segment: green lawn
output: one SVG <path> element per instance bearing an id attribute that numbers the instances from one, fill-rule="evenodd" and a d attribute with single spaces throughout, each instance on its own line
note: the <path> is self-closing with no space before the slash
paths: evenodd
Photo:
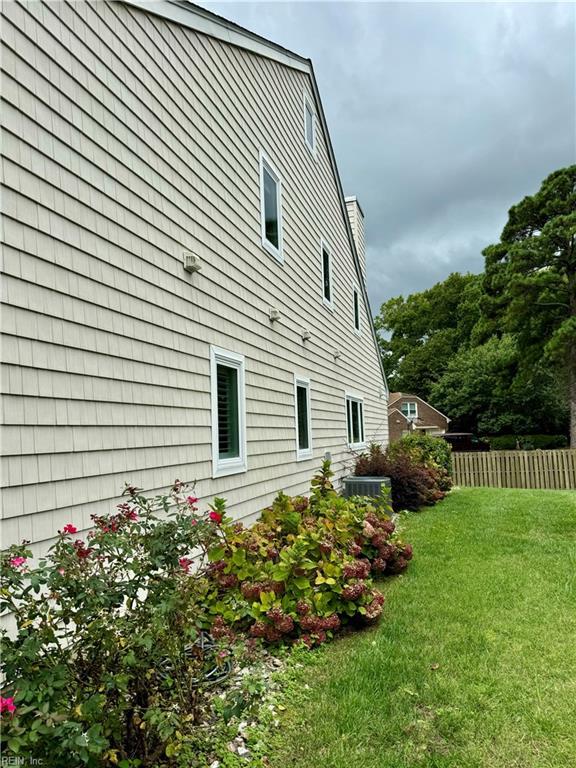
<path id="1" fill-rule="evenodd" d="M 348 636 L 325 648 L 301 671 L 281 724 L 281 739 L 272 768 L 573 768 L 576 764 L 576 492 L 503 489 L 458 489 L 437 507 L 403 519 L 405 537 L 414 544 L 414 559 L 406 575 L 383 581 L 387 602 L 382 623 L 376 629 Z"/>

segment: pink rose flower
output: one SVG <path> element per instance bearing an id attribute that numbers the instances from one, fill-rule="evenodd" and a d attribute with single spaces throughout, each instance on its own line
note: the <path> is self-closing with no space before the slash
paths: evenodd
<path id="1" fill-rule="evenodd" d="M 10 562 L 9 560 L 11 566 L 17 568 L 21 566 L 26 563 L 27 558 L 19 556 L 10 559 Z"/>
<path id="2" fill-rule="evenodd" d="M 14 705 L 14 701 L 13 697 L 9 697 L 5 698 L 0 696 L 0 714 L 7 712 L 12 715 L 16 710 L 16 706 Z"/>
<path id="3" fill-rule="evenodd" d="M 63 533 L 69 534 L 73 534 L 77 532 L 78 529 L 72 524 L 67 524 L 63 529 Z"/>

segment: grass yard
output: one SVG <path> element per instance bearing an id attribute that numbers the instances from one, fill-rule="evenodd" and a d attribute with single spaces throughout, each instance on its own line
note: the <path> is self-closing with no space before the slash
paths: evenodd
<path id="1" fill-rule="evenodd" d="M 437 507 L 403 519 L 404 536 L 414 545 L 414 559 L 406 575 L 382 582 L 388 600 L 380 627 L 344 638 L 312 656 L 311 665 L 299 670 L 293 697 L 284 714 L 273 768 L 573 768 L 576 764 L 576 493 L 568 491 L 542 491 L 481 488 L 456 490 Z"/>

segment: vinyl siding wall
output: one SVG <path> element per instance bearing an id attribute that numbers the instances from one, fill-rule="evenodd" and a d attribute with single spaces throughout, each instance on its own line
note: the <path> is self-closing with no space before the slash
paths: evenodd
<path id="1" fill-rule="evenodd" d="M 120 3 L 11 2 L 3 4 L 3 158 L 4 258 L 2 326 L 3 390 L 2 493 L 4 544 L 28 538 L 41 550 L 57 529 L 71 521 L 83 530 L 90 526 L 90 515 L 111 510 L 126 480 L 153 492 L 171 484 L 175 478 L 197 481 L 201 499 L 224 494 L 237 518 L 254 515 L 280 487 L 291 493 L 304 492 L 325 451 L 331 451 L 339 475 L 350 457 L 346 444 L 345 390 L 364 396 L 366 438 L 387 441 L 387 405 L 366 306 L 361 302 L 363 337 L 353 334 L 352 285 L 357 279 L 326 144 L 318 124 L 316 159 L 306 149 L 303 130 L 303 90 L 313 99 L 308 75 Z M 210 348 L 212 344 L 245 356 L 248 472 L 211 480 Z M 282 175 L 284 265 L 267 254 L 261 245 L 259 151 L 263 150 Z M 296 462 L 293 373 L 311 378 L 313 460 Z M 322 304 L 320 237 L 332 248 L 334 313 Z M 201 258 L 202 272 L 190 276 L 182 267 L 182 251 L 191 250 Z M 282 320 L 270 325 L 268 307 L 279 308 Z M 301 329 L 311 330 L 311 341 L 302 342 Z"/>

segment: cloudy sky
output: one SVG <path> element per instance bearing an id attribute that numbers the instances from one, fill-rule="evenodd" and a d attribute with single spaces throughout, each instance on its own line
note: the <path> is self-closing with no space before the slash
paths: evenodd
<path id="1" fill-rule="evenodd" d="M 313 2 L 270 3 L 202 2 L 205 7 L 313 60 L 345 193 L 357 195 L 365 212 L 370 298 L 374 312 L 386 298 L 425 289 L 454 271 L 482 271 L 482 248 L 498 239 L 510 206 L 536 190 L 544 177 L 557 168 L 576 162 L 576 6 L 570 3 L 366 2 Z"/>

